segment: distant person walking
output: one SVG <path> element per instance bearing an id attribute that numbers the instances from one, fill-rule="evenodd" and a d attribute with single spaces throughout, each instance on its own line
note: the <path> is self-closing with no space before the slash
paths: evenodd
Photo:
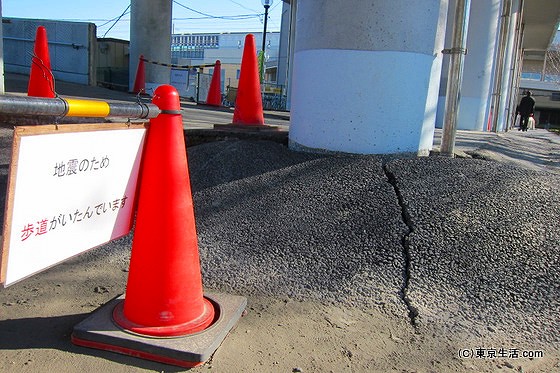
<path id="1" fill-rule="evenodd" d="M 517 111 L 520 116 L 520 126 L 519 131 L 527 131 L 529 117 L 534 115 L 534 111 L 535 101 L 533 97 L 531 97 L 531 92 L 527 90 L 525 96 L 521 99 L 520 103 L 517 108 Z"/>

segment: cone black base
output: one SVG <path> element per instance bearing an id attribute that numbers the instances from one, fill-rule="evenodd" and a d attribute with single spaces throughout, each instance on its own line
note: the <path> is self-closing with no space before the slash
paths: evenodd
<path id="1" fill-rule="evenodd" d="M 257 131 L 272 131 L 279 130 L 279 126 L 265 125 L 255 125 L 237 124 L 231 123 L 233 124 L 214 124 L 214 129 L 223 129 L 236 130 Z"/>
<path id="2" fill-rule="evenodd" d="M 157 338 L 133 334 L 120 328 L 113 323 L 112 314 L 114 307 L 123 300 L 124 296 L 117 297 L 94 312 L 86 319 L 74 327 L 72 338 L 72 343 L 81 346 L 114 352 L 172 365 L 190 368 L 200 365 L 207 361 L 217 349 L 241 316 L 247 304 L 247 299 L 243 297 L 224 294 L 205 294 L 206 298 L 214 305 L 216 312 L 215 321 L 204 331 L 185 336 L 168 338 Z"/>

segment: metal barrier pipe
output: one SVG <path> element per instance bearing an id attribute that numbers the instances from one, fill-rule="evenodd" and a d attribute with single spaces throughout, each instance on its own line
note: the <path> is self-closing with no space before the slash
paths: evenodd
<path id="1" fill-rule="evenodd" d="M 161 111 L 156 105 L 149 103 L 118 103 L 90 100 L 84 100 L 57 98 L 46 98 L 15 96 L 0 95 L 0 114 L 33 115 L 46 115 L 76 117 L 122 117 L 140 119 L 154 118 L 158 116 Z"/>

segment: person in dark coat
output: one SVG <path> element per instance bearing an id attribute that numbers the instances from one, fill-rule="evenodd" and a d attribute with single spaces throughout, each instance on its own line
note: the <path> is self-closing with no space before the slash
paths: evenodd
<path id="1" fill-rule="evenodd" d="M 531 97 L 531 92 L 526 90 L 526 95 L 522 98 L 520 103 L 518 106 L 517 111 L 521 118 L 520 122 L 520 126 L 519 131 L 527 131 L 528 122 L 530 116 L 533 116 L 534 112 L 535 101 L 533 97 Z"/>

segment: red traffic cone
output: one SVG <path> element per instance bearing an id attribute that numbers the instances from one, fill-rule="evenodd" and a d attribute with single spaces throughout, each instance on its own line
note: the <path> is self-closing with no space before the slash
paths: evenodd
<path id="1" fill-rule="evenodd" d="M 145 93 L 145 73 L 144 56 L 140 55 L 136 74 L 133 89 L 133 93 Z"/>
<path id="2" fill-rule="evenodd" d="M 218 59 L 215 64 L 214 71 L 212 77 L 210 86 L 206 102 L 207 105 L 217 106 L 221 106 L 222 97 L 221 94 L 221 63 Z"/>
<path id="3" fill-rule="evenodd" d="M 233 125 L 244 125 L 257 126 L 264 125 L 264 118 L 261 93 L 258 64 L 256 51 L 254 35 L 248 34 L 245 39 L 245 43 L 242 60 L 237 95 L 235 105 L 233 120 Z"/>
<path id="4" fill-rule="evenodd" d="M 29 83 L 28 86 L 28 96 L 51 98 L 55 98 L 54 79 L 51 68 L 47 36 L 46 30 L 44 26 L 39 26 L 36 32 L 36 36 L 34 48 L 34 54 L 32 58 Z"/>
<path id="5" fill-rule="evenodd" d="M 202 283 L 191 191 L 178 90 L 168 85 L 162 85 L 154 91 L 153 102 L 163 111 L 158 117 L 151 120 L 145 147 L 140 185 L 137 216 L 125 299 L 114 308 L 113 320 L 125 330 L 144 335 L 160 337 L 182 336 L 203 330 L 213 322 L 215 312 L 211 302 L 203 296 Z"/>

